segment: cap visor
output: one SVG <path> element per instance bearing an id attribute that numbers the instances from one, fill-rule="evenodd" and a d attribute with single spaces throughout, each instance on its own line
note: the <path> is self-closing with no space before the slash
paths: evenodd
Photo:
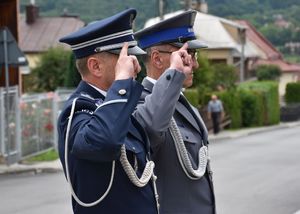
<path id="1" fill-rule="evenodd" d="M 137 46 L 132 47 L 128 48 L 128 55 L 143 55 L 147 54 L 147 53 Z M 122 49 L 116 49 L 112 50 L 106 51 L 114 54 L 119 54 L 121 50 Z"/>
<path id="2" fill-rule="evenodd" d="M 207 48 L 208 46 L 204 43 L 198 40 L 190 40 L 192 41 L 187 41 L 188 45 L 188 49 L 196 49 Z M 183 43 L 173 43 L 171 44 L 177 47 L 181 47 L 185 44 Z"/>

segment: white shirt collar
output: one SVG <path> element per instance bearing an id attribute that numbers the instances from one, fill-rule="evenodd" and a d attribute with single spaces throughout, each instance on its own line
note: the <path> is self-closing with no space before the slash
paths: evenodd
<path id="1" fill-rule="evenodd" d="M 148 76 L 144 77 L 149 81 L 154 84 L 158 81 Z"/>
<path id="2" fill-rule="evenodd" d="M 106 97 L 107 93 L 106 91 L 100 89 L 93 85 L 89 83 L 88 84 L 100 93 L 105 97 Z"/>

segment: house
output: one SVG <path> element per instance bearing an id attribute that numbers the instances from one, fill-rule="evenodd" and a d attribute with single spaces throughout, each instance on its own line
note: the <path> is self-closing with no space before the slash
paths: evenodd
<path id="1" fill-rule="evenodd" d="M 253 68 L 263 64 L 268 65 L 276 65 L 281 69 L 282 73 L 279 83 L 279 93 L 282 97 L 285 93 L 286 83 L 291 82 L 300 81 L 300 65 L 286 62 L 283 57 L 283 56 L 273 45 L 246 20 L 240 20 L 235 22 L 243 25 L 247 27 L 246 36 L 249 41 L 259 54 L 259 57 L 253 62 Z"/>
<path id="2" fill-rule="evenodd" d="M 19 33 L 19 41 L 20 47 L 25 54 L 29 62 L 29 67 L 33 68 L 36 66 L 36 62 L 38 61 L 41 54 L 45 52 L 52 47 L 61 46 L 66 48 L 68 47 L 58 42 L 58 39 L 68 34 L 77 30 L 86 24 L 75 15 L 62 14 L 62 16 L 54 17 L 45 17 L 39 16 L 39 7 L 34 4 L 30 4 L 26 6 L 26 14 L 20 16 L 19 25 L 20 30 Z"/>
<path id="3" fill-rule="evenodd" d="M 201 54 L 205 55 L 211 62 L 216 63 L 224 63 L 234 65 L 236 66 L 237 70 L 243 77 L 241 80 L 247 79 L 253 77 L 254 73 L 251 73 L 251 69 L 252 61 L 258 57 L 256 50 L 248 40 L 245 36 L 246 27 L 233 21 L 229 20 L 219 17 L 200 12 L 197 12 L 194 25 L 194 31 L 197 37 L 208 45 L 208 49 L 202 49 Z M 160 21 L 160 17 L 156 17 L 148 20 L 145 24 L 145 27 L 148 27 Z M 164 15 L 164 20 L 183 12 L 182 10 Z M 243 60 L 243 64 L 239 63 Z"/>

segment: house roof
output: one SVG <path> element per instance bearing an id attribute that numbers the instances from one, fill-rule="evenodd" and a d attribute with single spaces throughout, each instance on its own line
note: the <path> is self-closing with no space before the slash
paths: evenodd
<path id="1" fill-rule="evenodd" d="M 259 58 L 261 59 L 257 60 L 255 64 L 258 65 L 264 64 L 271 65 L 277 65 L 284 72 L 300 72 L 300 65 L 286 62 L 283 58 L 282 54 L 260 33 L 247 21 L 245 20 L 238 20 L 237 23 L 247 26 L 246 36 L 256 47 L 258 50 L 259 48 L 258 53 L 261 53 Z"/>
<path id="2" fill-rule="evenodd" d="M 70 33 L 75 31 L 84 26 L 84 22 L 76 17 L 38 17 L 33 24 L 27 24 L 24 16 L 21 16 L 20 22 L 19 39 L 19 44 L 21 49 L 26 53 L 36 53 L 45 51 L 51 47 L 59 46 L 68 47 L 58 42 L 59 38 L 60 38 Z"/>
<path id="3" fill-rule="evenodd" d="M 237 20 L 236 22 L 244 25 L 248 28 L 246 32 L 247 38 L 255 44 L 258 48 L 264 52 L 266 58 L 269 59 L 275 59 L 282 58 L 282 54 L 266 39 L 263 35 L 256 30 L 254 26 L 250 24 L 251 23 L 245 20 Z"/>

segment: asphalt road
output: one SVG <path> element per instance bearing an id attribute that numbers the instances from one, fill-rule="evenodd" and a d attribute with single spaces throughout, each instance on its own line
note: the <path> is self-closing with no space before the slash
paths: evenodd
<path id="1" fill-rule="evenodd" d="M 0 176 L 0 213 L 3 214 L 72 214 L 69 192 L 64 176 L 62 172 L 56 172 L 58 173 L 32 174 L 14 175 L 4 176 Z"/>
<path id="2" fill-rule="evenodd" d="M 292 214 L 300 210 L 300 126 L 271 131 L 234 139 L 212 142 L 210 148 L 210 154 L 212 158 L 212 164 L 214 171 L 214 179 L 218 214 Z"/>
<path id="3" fill-rule="evenodd" d="M 262 133 L 240 138 L 211 142 L 210 147 L 210 154 L 212 158 L 212 165 L 214 172 L 214 181 L 215 185 L 218 214 L 293 214 L 300 210 L 300 126 L 292 128 L 288 128 Z M 71 205 L 69 191 L 63 173 L 31 174 L 0 176 L 0 214 L 71 214 Z"/>

